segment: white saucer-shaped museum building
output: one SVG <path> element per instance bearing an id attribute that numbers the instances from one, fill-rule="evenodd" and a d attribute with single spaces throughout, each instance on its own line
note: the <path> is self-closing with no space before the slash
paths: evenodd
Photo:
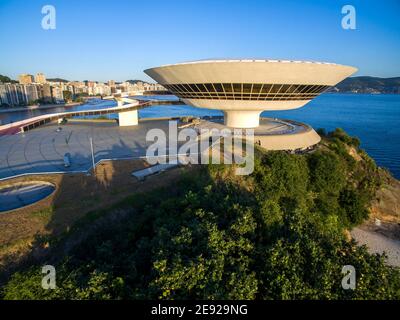
<path id="1" fill-rule="evenodd" d="M 216 109 L 224 111 L 225 126 L 236 128 L 254 128 L 259 126 L 260 112 L 267 110 L 285 110 L 298 108 L 303 106 L 331 86 L 336 84 L 357 71 L 354 67 L 321 62 L 276 60 L 206 60 L 181 63 L 152 68 L 143 71 L 148 75 L 182 100 L 186 104 L 201 108 Z"/>

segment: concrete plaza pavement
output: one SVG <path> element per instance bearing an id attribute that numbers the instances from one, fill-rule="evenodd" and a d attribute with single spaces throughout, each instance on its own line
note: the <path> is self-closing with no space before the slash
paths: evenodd
<path id="1" fill-rule="evenodd" d="M 85 172 L 92 168 L 90 137 L 93 142 L 95 163 L 101 160 L 112 159 L 136 159 L 146 156 L 147 148 L 155 142 L 146 140 L 146 135 L 152 129 L 161 129 L 168 140 L 170 118 L 161 119 L 142 119 L 137 126 L 118 126 L 117 122 L 104 121 L 85 121 L 73 120 L 64 125 L 58 125 L 54 123 L 44 125 L 24 133 L 0 136 L 0 180 L 22 175 L 32 174 Z M 254 130 L 255 141 L 259 141 L 260 145 L 267 148 L 279 150 L 286 146 L 291 149 L 317 143 L 319 140 L 309 142 L 309 134 L 313 140 L 313 133 L 320 139 L 318 135 L 306 126 L 276 119 L 261 119 L 261 125 Z M 198 130 L 215 128 L 221 130 L 227 127 L 220 121 L 202 121 L 198 124 L 190 125 Z M 161 155 L 174 155 L 185 142 L 177 142 L 177 150 L 160 150 Z M 64 157 L 66 153 L 70 153 L 70 167 L 64 167 Z M 208 140 L 208 136 L 199 138 Z"/>
<path id="2" fill-rule="evenodd" d="M 91 137 L 93 141 L 95 162 L 103 159 L 136 158 L 145 156 L 147 147 L 154 142 L 146 142 L 146 133 L 153 128 L 161 129 L 168 134 L 168 121 L 163 120 L 141 121 L 138 126 L 120 127 L 116 123 L 95 121 L 91 122 L 72 122 L 62 126 L 52 123 L 21 134 L 0 136 L 0 179 L 7 178 L 23 174 L 31 174 L 51 172 L 67 172 L 88 171 L 92 166 L 92 162 L 90 142 Z M 71 165 L 67 169 L 64 165 L 64 156 L 67 152 L 71 154 Z M 59 126 L 63 129 L 58 132 L 56 131 Z"/>

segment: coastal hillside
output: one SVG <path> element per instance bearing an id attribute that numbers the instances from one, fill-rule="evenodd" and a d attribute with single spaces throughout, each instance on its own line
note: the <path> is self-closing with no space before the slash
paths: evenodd
<path id="1" fill-rule="evenodd" d="M 67 83 L 70 81 L 65 79 L 59 78 L 48 78 L 47 81 L 52 82 L 60 82 Z"/>
<path id="2" fill-rule="evenodd" d="M 17 83 L 17 81 L 13 80 L 7 76 L 3 75 L 0 74 L 0 83 Z"/>
<path id="3" fill-rule="evenodd" d="M 147 81 L 135 79 L 136 80 L 127 80 L 125 81 L 132 84 L 136 84 L 141 83 L 147 85 L 149 84 Z"/>
<path id="4" fill-rule="evenodd" d="M 357 77 L 353 77 L 347 78 L 335 86 L 330 89 L 329 92 L 348 93 L 370 93 L 393 94 L 400 94 L 400 77 L 388 78 L 384 78 L 365 76 L 361 76 Z"/>
<path id="5" fill-rule="evenodd" d="M 388 187 L 388 173 L 379 169 L 371 158 L 359 147 L 359 139 L 350 137 L 341 129 L 327 134 L 320 130 L 323 139 L 316 151 L 305 154 L 290 154 L 282 151 L 268 152 L 261 149 L 256 150 L 254 172 L 249 176 L 235 176 L 233 166 L 218 165 L 185 167 L 177 181 L 168 186 L 133 194 L 109 208 L 94 210 L 77 222 L 62 235 L 39 237 L 35 242 L 43 242 L 48 250 L 46 254 L 38 254 L 27 263 L 21 265 L 13 275 L 5 280 L 1 294 L 3 299 L 400 299 L 400 269 L 388 265 L 385 256 L 368 252 L 366 247 L 357 245 L 348 235 L 348 230 L 367 222 L 370 217 L 371 204 L 376 203 L 378 191 Z M 40 290 L 41 277 L 40 266 L 47 263 L 55 265 L 57 272 L 57 290 Z M 342 267 L 350 264 L 356 269 L 358 282 L 355 290 L 344 290 L 341 285 Z"/>

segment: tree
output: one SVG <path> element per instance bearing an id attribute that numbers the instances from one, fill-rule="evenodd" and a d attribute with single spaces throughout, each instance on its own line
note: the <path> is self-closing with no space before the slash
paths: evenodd
<path id="1" fill-rule="evenodd" d="M 72 101 L 72 92 L 65 90 L 63 92 L 63 96 L 65 101 L 68 102 Z"/>
<path id="2" fill-rule="evenodd" d="M 17 81 L 10 79 L 8 76 L 0 75 L 0 82 L 5 83 L 17 83 Z"/>

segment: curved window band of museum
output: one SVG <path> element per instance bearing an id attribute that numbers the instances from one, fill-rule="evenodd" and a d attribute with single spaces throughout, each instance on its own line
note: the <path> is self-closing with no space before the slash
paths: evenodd
<path id="1" fill-rule="evenodd" d="M 186 99 L 212 99 L 235 100 L 311 100 L 331 86 L 327 85 L 311 85 L 289 84 L 271 84 L 249 83 L 195 83 L 193 84 L 164 84 L 164 86 L 171 92 L 181 98 Z"/>

